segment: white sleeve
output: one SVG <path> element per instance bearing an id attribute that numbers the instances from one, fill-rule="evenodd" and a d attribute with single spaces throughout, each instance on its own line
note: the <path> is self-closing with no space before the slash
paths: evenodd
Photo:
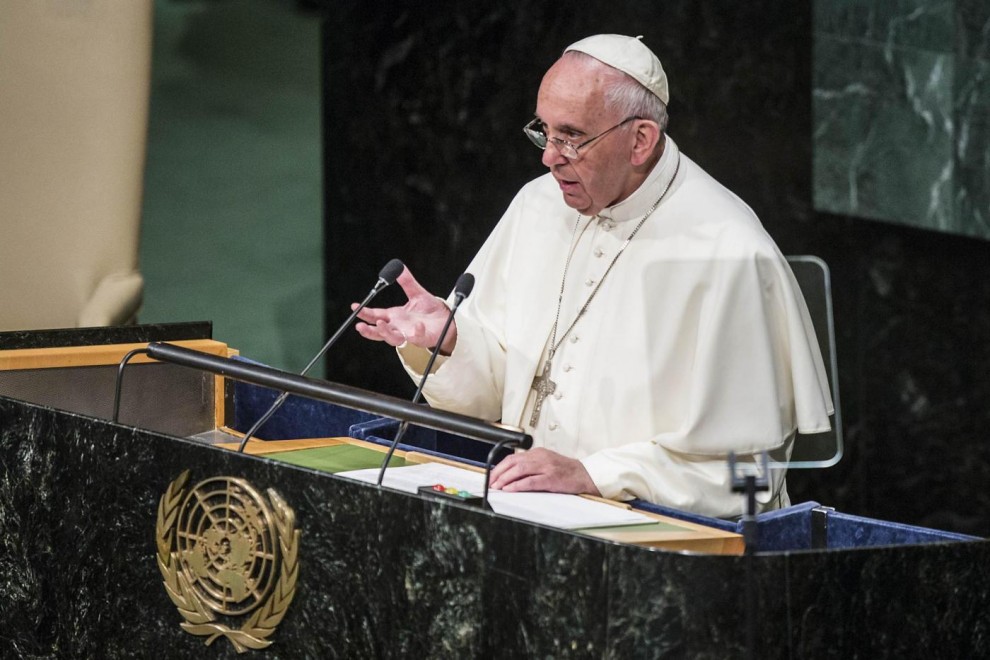
<path id="1" fill-rule="evenodd" d="M 654 503 L 714 517 L 728 518 L 742 515 L 745 511 L 745 500 L 743 494 L 731 492 L 731 478 L 727 456 L 720 457 L 680 454 L 648 441 L 630 443 L 617 448 L 600 451 L 581 460 L 603 497 L 620 501 L 638 498 Z M 784 483 L 785 470 L 771 470 L 769 491 L 757 493 L 758 509 L 778 508 L 789 504 Z M 742 463 L 758 463 L 758 455 L 744 454 L 736 457 Z M 775 459 L 781 458 L 789 452 L 789 445 L 773 453 Z"/>
<path id="2" fill-rule="evenodd" d="M 582 462 L 604 497 L 616 499 L 640 498 L 653 502 L 717 516 L 740 515 L 742 496 L 731 493 L 727 453 L 733 450 L 741 461 L 755 462 L 762 447 L 772 452 L 775 461 L 787 461 L 796 431 L 813 432 L 828 430 L 832 406 L 820 356 L 803 300 L 783 257 L 757 254 L 752 259 L 723 262 L 709 288 L 711 297 L 699 319 L 693 370 L 679 385 L 684 394 L 682 423 L 648 438 L 628 438 L 633 441 L 608 447 L 583 457 Z M 784 470 L 774 470 L 772 490 L 759 496 L 762 503 L 772 500 L 783 487 Z"/>

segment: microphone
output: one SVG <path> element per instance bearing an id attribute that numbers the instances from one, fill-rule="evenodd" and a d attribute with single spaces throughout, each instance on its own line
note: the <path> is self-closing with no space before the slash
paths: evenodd
<path id="1" fill-rule="evenodd" d="M 464 272 L 455 283 L 454 294 L 454 302 L 424 371 L 412 400 L 414 404 L 419 402 L 426 381 L 431 372 L 434 363 L 439 353 L 455 314 L 463 300 L 471 294 L 475 281 L 474 275 Z M 403 421 L 390 445 L 385 458 L 381 466 L 376 485 L 381 486 L 388 464 L 402 438 L 405 434 L 409 425 L 409 421 Z"/>
<path id="2" fill-rule="evenodd" d="M 398 259 L 392 259 L 381 269 L 376 283 L 361 303 L 341 325 L 334 334 L 325 344 L 300 373 L 300 375 L 306 375 L 313 365 L 324 356 L 329 349 L 339 338 L 357 316 L 381 290 L 394 283 L 405 267 L 402 261 Z M 243 453 L 248 441 L 281 406 L 289 396 L 289 392 L 282 392 L 269 409 L 257 421 L 244 436 L 237 451 Z"/>

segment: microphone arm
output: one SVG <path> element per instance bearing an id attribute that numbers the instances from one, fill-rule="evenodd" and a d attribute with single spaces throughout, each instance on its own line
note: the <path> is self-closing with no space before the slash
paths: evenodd
<path id="1" fill-rule="evenodd" d="M 412 400 L 412 404 L 417 404 L 420 400 L 423 389 L 451 325 L 455 314 L 461 303 L 472 291 L 474 284 L 474 276 L 469 273 L 463 273 L 458 279 L 455 285 L 454 302 L 424 371 Z M 390 445 L 387 453 L 382 463 L 376 485 L 381 486 L 388 465 L 398 445 L 408 428 L 410 422 L 406 419 L 400 426 Z"/>
<path id="2" fill-rule="evenodd" d="M 532 437 L 521 430 L 481 420 L 470 416 L 417 405 L 405 400 L 345 385 L 292 374 L 272 368 L 221 357 L 165 343 L 155 342 L 148 344 L 146 351 L 152 359 L 209 372 L 239 381 L 289 392 L 378 415 L 409 421 L 437 430 L 456 434 L 493 444 L 506 440 L 518 443 L 521 448 L 532 447 Z"/>
<path id="3" fill-rule="evenodd" d="M 398 259 L 391 259 L 380 272 L 377 282 L 357 308 L 351 314 L 339 327 L 332 337 L 326 342 L 322 348 L 300 373 L 301 376 L 305 376 L 315 363 L 320 360 L 360 313 L 381 290 L 392 284 L 404 268 L 404 264 Z M 289 396 L 289 392 L 284 391 L 246 433 L 238 448 L 238 452 L 243 452 L 248 442 L 258 431 L 284 403 Z"/>

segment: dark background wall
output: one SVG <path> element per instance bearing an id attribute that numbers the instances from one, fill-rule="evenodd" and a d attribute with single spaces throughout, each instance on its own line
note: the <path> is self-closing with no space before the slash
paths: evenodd
<path id="1" fill-rule="evenodd" d="M 990 536 L 990 448 L 987 443 L 990 385 L 990 250 L 988 242 L 813 211 L 812 202 L 812 3 L 784 0 L 569 3 L 536 0 L 524 3 L 328 3 L 324 28 L 324 141 L 326 280 L 326 327 L 333 330 L 347 314 L 346 305 L 368 291 L 379 268 L 391 257 L 402 257 L 427 288 L 445 294 L 498 219 L 518 187 L 543 171 L 537 152 L 519 130 L 532 116 L 541 75 L 567 44 L 597 31 L 641 35 L 665 64 L 672 90 L 670 133 L 684 151 L 753 207 L 785 254 L 816 254 L 831 266 L 847 455 L 838 466 L 819 472 L 792 472 L 789 481 L 793 501 L 816 500 L 845 512 Z M 413 391 L 388 349 L 350 336 L 328 361 L 328 378 L 397 394 Z"/>

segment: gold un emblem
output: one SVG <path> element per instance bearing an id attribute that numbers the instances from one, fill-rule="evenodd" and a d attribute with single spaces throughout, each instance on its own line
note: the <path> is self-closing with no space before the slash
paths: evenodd
<path id="1" fill-rule="evenodd" d="M 268 501 L 244 478 L 220 477 L 207 479 L 186 490 L 189 473 L 187 469 L 171 483 L 159 503 L 156 528 L 157 560 L 167 594 L 185 620 L 180 626 L 192 635 L 205 637 L 207 646 L 221 636 L 226 637 L 238 652 L 266 648 L 273 642 L 269 639 L 282 619 L 294 596 L 298 572 L 298 549 L 300 532 L 295 526 L 295 513 L 273 489 L 267 489 Z M 238 627 L 238 617 L 248 617 Z"/>

